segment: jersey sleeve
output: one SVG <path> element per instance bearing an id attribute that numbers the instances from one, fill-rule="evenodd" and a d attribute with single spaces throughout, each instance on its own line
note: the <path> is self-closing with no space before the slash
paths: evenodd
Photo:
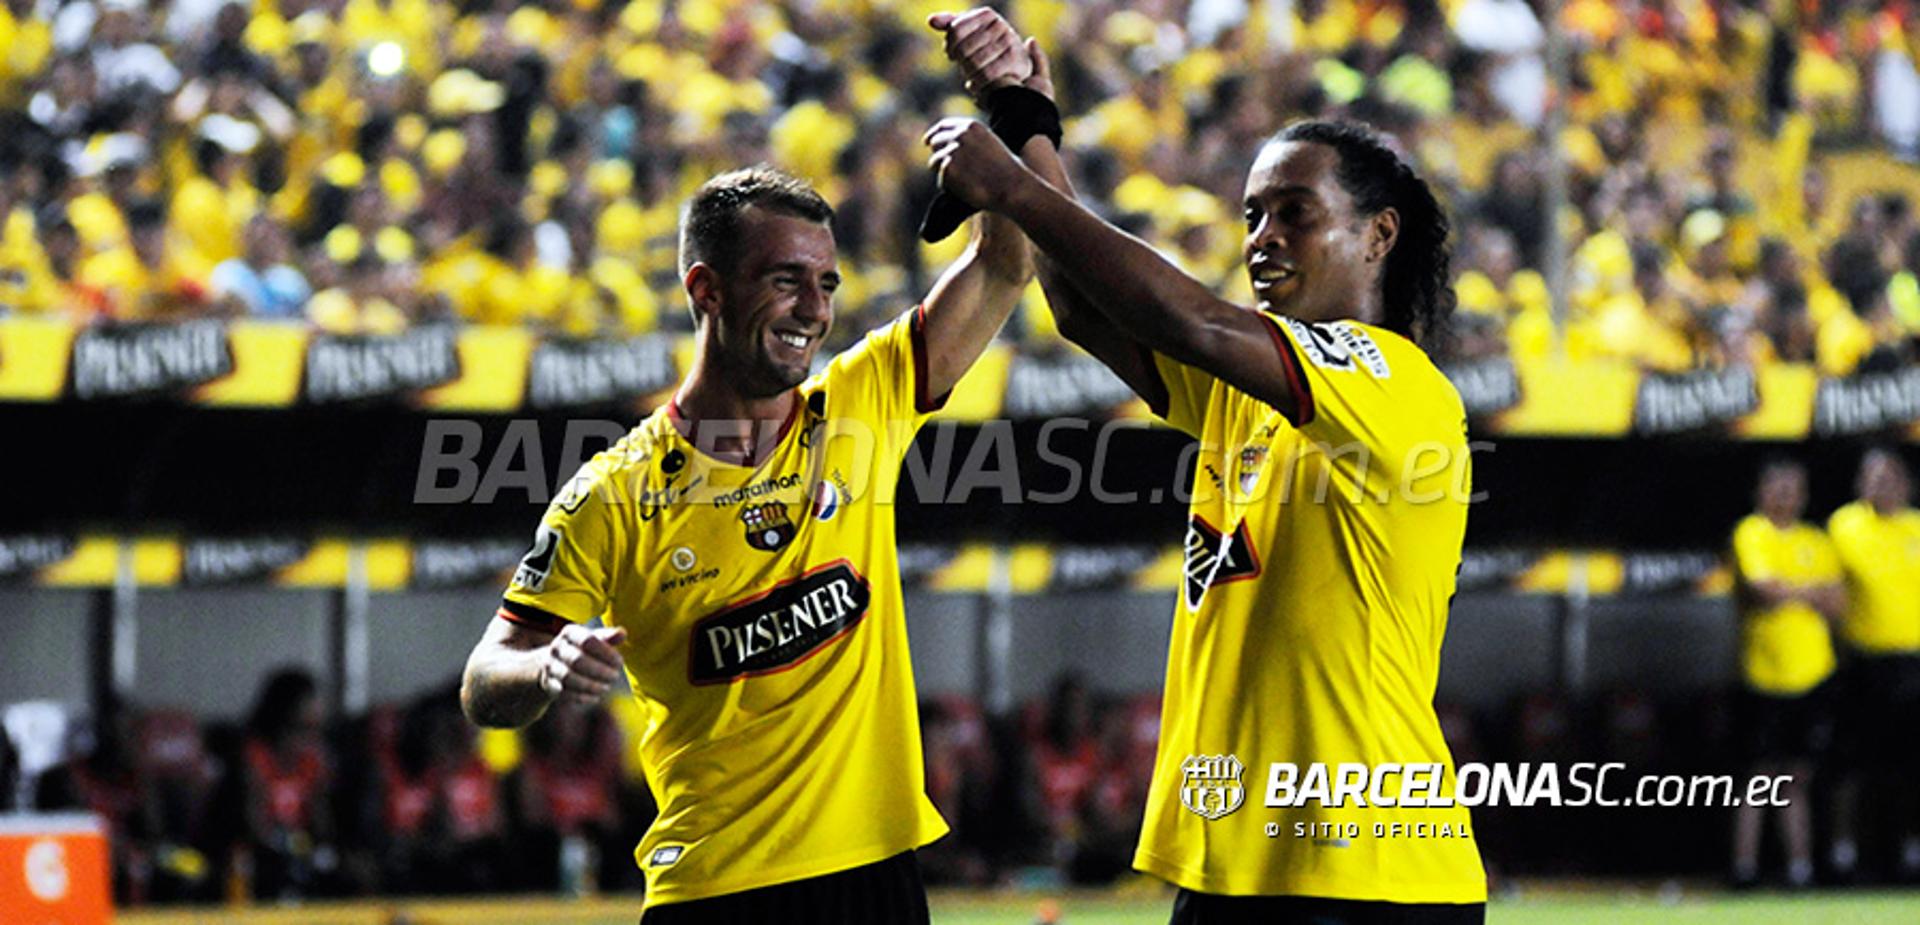
<path id="1" fill-rule="evenodd" d="M 1167 406 L 1158 414 L 1167 424 L 1194 437 L 1202 437 L 1208 409 L 1218 380 L 1210 373 L 1157 352 L 1148 351 L 1154 368 L 1158 374 L 1167 393 Z"/>
<path id="2" fill-rule="evenodd" d="M 914 432 L 945 404 L 949 394 L 934 396 L 927 393 L 928 370 L 924 307 L 920 306 L 868 334 L 857 344 L 832 359 L 823 381 L 835 414 L 861 418 L 867 425 L 890 432 L 903 430 L 905 441 L 897 449 L 903 453 Z"/>
<path id="3" fill-rule="evenodd" d="M 1289 406 L 1276 409 L 1301 431 L 1321 441 L 1339 445 L 1355 442 L 1376 450 L 1381 448 L 1384 427 L 1406 418 L 1406 408 L 1392 395 L 1393 371 L 1375 334 L 1350 322 L 1310 323 L 1261 311 L 1282 362 L 1291 395 Z"/>
<path id="4" fill-rule="evenodd" d="M 505 593 L 498 616 L 520 624 L 555 632 L 569 622 L 585 622 L 605 614 L 619 575 L 620 563 L 628 561 L 626 529 L 618 515 L 623 506 L 613 470 L 597 459 L 586 464 L 551 502 L 535 533 L 531 549 L 521 561 Z"/>

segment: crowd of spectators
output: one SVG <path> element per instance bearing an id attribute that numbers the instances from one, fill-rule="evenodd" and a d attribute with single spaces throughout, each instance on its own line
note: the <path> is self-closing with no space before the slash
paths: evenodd
<path id="1" fill-rule="evenodd" d="M 676 207 L 691 188 L 718 170 L 766 160 L 813 180 L 839 209 L 842 344 L 911 302 L 963 242 L 923 247 L 912 232 L 932 189 L 916 139 L 933 118 L 971 109 L 923 20 L 938 1 L 429 3 L 425 0 L 6 0 L 0 17 L 0 311 L 97 319 L 162 319 L 209 315 L 304 319 L 324 331 L 382 333 L 435 321 L 528 325 L 556 335 L 607 336 L 687 328 L 675 267 Z M 1234 220 L 1246 163 L 1262 138 L 1299 115 L 1365 118 L 1394 136 L 1452 205 L 1463 355 L 1614 357 L 1664 372 L 1735 363 L 1809 362 L 1834 375 L 1906 360 L 1920 324 L 1920 229 L 1902 192 L 1832 204 L 1821 152 L 1837 146 L 1910 157 L 1920 152 L 1920 13 L 1901 0 L 1568 0 L 1553 31 L 1527 0 L 1153 0 L 1011 0 L 1007 12 L 1055 58 L 1074 176 L 1092 203 L 1230 296 L 1247 296 Z M 1035 296 L 1008 336 L 1040 348 L 1058 342 Z"/>

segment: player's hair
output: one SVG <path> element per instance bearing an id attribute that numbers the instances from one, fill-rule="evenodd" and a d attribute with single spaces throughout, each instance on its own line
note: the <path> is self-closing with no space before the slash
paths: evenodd
<path id="1" fill-rule="evenodd" d="M 751 206 L 821 224 L 830 224 L 835 211 L 806 181 L 773 167 L 763 164 L 721 174 L 704 183 L 689 201 L 682 215 L 678 266 L 682 276 L 696 263 L 706 263 L 724 272 L 736 265 L 742 232 L 741 217 Z"/>
<path id="2" fill-rule="evenodd" d="M 1386 259 L 1381 282 L 1384 325 L 1431 350 L 1444 344 L 1456 302 L 1450 279 L 1449 220 L 1426 182 L 1370 127 L 1359 122 L 1314 120 L 1291 123 L 1269 142 L 1315 143 L 1330 147 L 1340 156 L 1336 176 L 1361 215 L 1371 216 L 1393 207 L 1401 218 L 1396 240 Z"/>

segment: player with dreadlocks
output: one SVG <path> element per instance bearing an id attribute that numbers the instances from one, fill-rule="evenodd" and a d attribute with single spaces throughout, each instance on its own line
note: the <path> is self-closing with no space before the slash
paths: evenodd
<path id="1" fill-rule="evenodd" d="M 1466 809 L 1453 803 L 1453 765 L 1432 701 L 1466 522 L 1469 466 L 1462 401 L 1424 349 L 1442 336 L 1454 303 L 1448 280 L 1447 221 L 1427 185 L 1373 131 L 1354 123 L 1310 121 L 1288 126 L 1259 149 L 1244 188 L 1245 260 L 1258 304 L 1249 308 L 1223 301 L 1151 249 L 1078 205 L 1050 146 L 1029 144 L 1018 160 L 978 122 L 945 120 L 927 134 L 945 193 L 1015 221 L 1043 255 L 1041 279 L 1061 332 L 1113 368 L 1167 423 L 1200 439 L 1186 539 L 1186 580 L 1171 639 L 1158 755 L 1135 867 L 1179 885 L 1172 922 L 1483 922 L 1486 884 Z M 936 19 L 972 87 L 1017 81 L 1045 93 L 1045 58 L 995 16 L 955 26 Z"/>

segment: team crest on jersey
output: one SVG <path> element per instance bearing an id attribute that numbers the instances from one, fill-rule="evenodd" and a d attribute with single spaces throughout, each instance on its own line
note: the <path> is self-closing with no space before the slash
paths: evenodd
<path id="1" fill-rule="evenodd" d="M 1217 820 L 1235 812 L 1245 801 L 1245 788 L 1243 783 L 1244 765 L 1234 754 L 1220 755 L 1191 755 L 1182 763 L 1181 802 L 1190 811 L 1208 820 Z"/>
<path id="2" fill-rule="evenodd" d="M 796 528 L 788 513 L 786 504 L 775 499 L 758 504 L 744 505 L 738 515 L 746 530 L 746 540 L 750 546 L 763 551 L 772 552 L 784 548 L 794 537 Z"/>
<path id="3" fill-rule="evenodd" d="M 1267 445 L 1247 445 L 1240 452 L 1238 459 L 1238 484 L 1242 495 L 1252 495 L 1259 482 L 1262 467 L 1268 455 L 1269 449 Z"/>
<path id="4" fill-rule="evenodd" d="M 1226 536 L 1196 515 L 1190 518 L 1185 547 L 1185 602 L 1189 611 L 1197 611 L 1208 589 L 1215 585 L 1254 577 L 1260 573 L 1260 563 L 1243 520 L 1232 534 Z"/>

